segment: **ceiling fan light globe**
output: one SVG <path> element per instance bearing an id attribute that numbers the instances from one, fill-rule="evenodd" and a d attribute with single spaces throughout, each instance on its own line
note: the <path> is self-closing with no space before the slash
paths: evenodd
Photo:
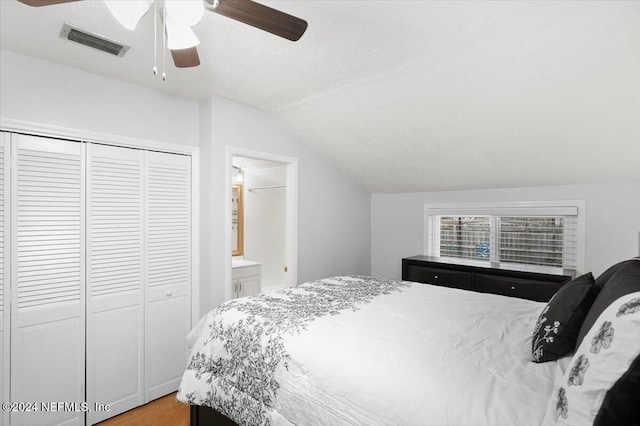
<path id="1" fill-rule="evenodd" d="M 136 27 L 141 18 L 146 14 L 154 0 L 104 0 L 107 7 L 115 18 L 126 28 L 131 31 L 135 30 Z"/>
<path id="2" fill-rule="evenodd" d="M 171 50 L 181 50 L 197 46 L 199 44 L 199 40 L 190 27 L 181 24 L 175 21 L 169 16 L 167 15 L 166 24 L 167 48 Z"/>
<path id="3" fill-rule="evenodd" d="M 204 11 L 204 6 L 202 0 L 165 0 L 166 14 L 169 17 L 181 26 L 186 26 L 191 27 L 199 23 L 202 18 Z"/>

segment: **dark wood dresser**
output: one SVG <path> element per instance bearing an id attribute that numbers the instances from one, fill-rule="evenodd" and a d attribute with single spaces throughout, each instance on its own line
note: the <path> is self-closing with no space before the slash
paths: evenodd
<path id="1" fill-rule="evenodd" d="M 517 269 L 517 267 L 490 263 L 483 264 L 478 261 L 471 261 L 447 259 L 419 255 L 402 259 L 402 280 L 418 282 L 488 293 L 492 293 L 543 302 L 548 301 L 561 286 L 575 277 L 575 272 L 566 270 L 561 274 L 551 274 L 532 272 Z"/>

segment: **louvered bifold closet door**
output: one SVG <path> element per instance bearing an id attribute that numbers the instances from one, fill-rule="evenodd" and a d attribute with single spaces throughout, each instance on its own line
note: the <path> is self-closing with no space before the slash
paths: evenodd
<path id="1" fill-rule="evenodd" d="M 146 319 L 145 323 L 146 341 L 146 399 L 151 400 L 167 394 L 177 389 L 187 361 L 187 349 L 186 336 L 190 329 L 191 245 L 191 157 L 157 152 L 146 152 L 146 206 L 147 212 L 146 235 Z"/>
<path id="2" fill-rule="evenodd" d="M 92 144 L 88 144 L 87 197 L 87 248 L 88 252 L 87 273 L 87 400 L 91 408 L 96 404 L 109 404 L 110 411 L 92 411 L 88 413 L 88 425 L 128 410 L 144 403 L 143 378 L 144 345 L 143 280 L 144 213 L 143 208 L 143 151 L 125 148 Z"/>
<path id="3" fill-rule="evenodd" d="M 85 308 L 84 161 L 84 144 L 23 135 L 13 135 L 11 183 L 12 188 L 11 301 L 11 401 L 82 403 L 85 399 L 84 387 L 85 349 Z M 10 418 L 11 425 L 62 424 L 83 424 L 85 414 L 71 406 L 55 406 L 56 411 L 12 412 Z"/>
<path id="4" fill-rule="evenodd" d="M 9 386 L 9 336 L 9 311 L 8 307 L 9 293 L 8 284 L 10 281 L 8 264 L 10 265 L 8 245 L 9 237 L 9 217 L 7 216 L 9 209 L 9 201 L 7 184 L 10 182 L 9 170 L 10 172 L 8 149 L 10 142 L 10 133 L 1 132 L 0 135 L 0 401 L 7 401 Z M 0 426 L 8 424 L 9 413 L 3 410 L 0 414 Z"/>

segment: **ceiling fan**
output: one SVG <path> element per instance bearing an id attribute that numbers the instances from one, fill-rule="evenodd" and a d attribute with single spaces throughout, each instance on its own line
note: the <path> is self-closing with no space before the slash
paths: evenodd
<path id="1" fill-rule="evenodd" d="M 305 33 L 307 26 L 307 21 L 250 0 L 132 0 L 128 1 L 118 0 L 104 0 L 108 8 L 120 23 L 127 28 L 133 31 L 139 21 L 152 7 L 160 13 L 165 29 L 167 46 L 170 50 L 176 67 L 194 67 L 200 64 L 197 48 L 199 41 L 193 32 L 191 28 L 199 22 L 205 9 L 292 41 L 297 41 Z M 81 0 L 17 0 L 26 5 L 38 7 L 78 1 Z"/>

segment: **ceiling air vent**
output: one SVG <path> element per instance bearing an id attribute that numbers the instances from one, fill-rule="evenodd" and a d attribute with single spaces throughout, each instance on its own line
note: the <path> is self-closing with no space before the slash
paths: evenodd
<path id="1" fill-rule="evenodd" d="M 64 24 L 61 33 L 61 37 L 102 51 L 118 56 L 123 56 L 130 47 L 122 44 L 88 32 L 72 27 L 67 24 Z"/>

